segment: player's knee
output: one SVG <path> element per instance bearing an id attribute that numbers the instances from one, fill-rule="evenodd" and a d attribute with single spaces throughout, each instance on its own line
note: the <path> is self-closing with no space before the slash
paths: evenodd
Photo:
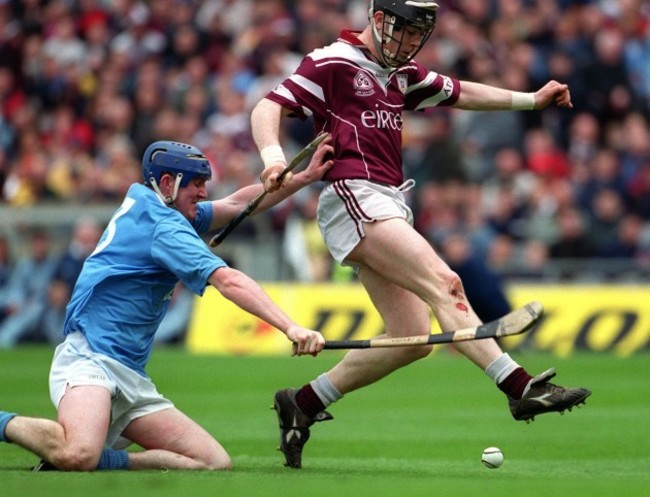
<path id="1" fill-rule="evenodd" d="M 458 274 L 450 269 L 448 269 L 442 277 L 443 284 L 441 288 L 441 295 L 446 302 L 450 297 L 456 301 L 461 300 L 466 300 L 465 292 L 463 284 Z"/>
<path id="2" fill-rule="evenodd" d="M 418 346 L 406 347 L 398 347 L 394 349 L 394 353 L 396 357 L 399 357 L 397 361 L 400 366 L 404 366 L 421 359 L 426 358 L 430 354 L 433 349 L 433 345 L 416 345 Z"/>
<path id="3" fill-rule="evenodd" d="M 429 296 L 437 303 L 441 303 L 448 302 L 450 297 L 456 298 L 460 295 L 464 295 L 464 291 L 462 282 L 458 274 L 446 265 L 442 264 L 439 268 L 438 266 L 435 271 L 428 281 L 432 283 L 428 288 Z"/>
<path id="4" fill-rule="evenodd" d="M 409 362 L 414 362 L 418 360 L 426 358 L 430 354 L 433 349 L 433 345 L 417 345 L 419 346 L 409 347 L 404 349 L 404 352 L 407 354 Z"/>
<path id="5" fill-rule="evenodd" d="M 233 466 L 231 458 L 226 454 L 220 454 L 219 456 L 215 457 L 208 461 L 206 461 L 205 465 L 206 469 L 217 471 L 224 470 L 231 470 Z"/>
<path id="6" fill-rule="evenodd" d="M 231 470 L 233 467 L 232 461 L 229 457 L 225 459 L 221 459 L 214 464 L 212 468 L 214 470 Z"/>
<path id="7" fill-rule="evenodd" d="M 211 448 L 207 448 L 199 454 L 196 454 L 193 458 L 198 463 L 200 468 L 210 470 L 228 470 L 232 469 L 232 461 L 229 455 L 216 441 Z"/>
<path id="8" fill-rule="evenodd" d="M 96 470 L 100 454 L 95 450 L 85 447 L 78 447 L 76 448 L 67 448 L 60 451 L 53 456 L 50 462 L 58 469 L 62 471 L 91 471 Z"/>

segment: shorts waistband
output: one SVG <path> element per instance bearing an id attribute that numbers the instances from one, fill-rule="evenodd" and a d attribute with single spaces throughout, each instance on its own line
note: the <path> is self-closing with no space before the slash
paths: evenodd
<path id="1" fill-rule="evenodd" d="M 405 192 L 411 190 L 416 185 L 416 181 L 413 179 L 409 179 L 405 180 L 402 184 L 398 185 L 391 184 L 365 178 L 346 178 L 332 181 L 324 181 L 325 184 L 331 184 L 339 181 L 356 180 L 360 180 L 375 184 L 381 186 L 389 188 L 395 188 L 401 192 Z"/>

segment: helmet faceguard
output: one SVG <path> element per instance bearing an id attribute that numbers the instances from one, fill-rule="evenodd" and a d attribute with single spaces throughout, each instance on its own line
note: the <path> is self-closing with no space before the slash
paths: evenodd
<path id="1" fill-rule="evenodd" d="M 179 187 L 186 187 L 190 181 L 197 177 L 209 180 L 212 174 L 209 161 L 199 149 L 191 145 L 168 141 L 157 141 L 148 146 L 143 156 L 142 163 L 142 172 L 145 185 L 151 186 L 158 195 L 166 204 L 171 205 L 175 201 Z M 172 196 L 165 197 L 158 186 L 164 173 L 169 173 L 177 176 Z"/>
<path id="2" fill-rule="evenodd" d="M 438 4 L 432 1 L 398 0 L 371 0 L 369 11 L 370 20 L 372 27 L 373 39 L 376 51 L 379 55 L 381 61 L 385 67 L 395 68 L 400 67 L 410 62 L 420 50 L 434 30 L 436 22 Z M 420 31 L 420 38 L 418 47 L 407 55 L 401 54 L 407 28 L 414 28 Z M 381 32 L 377 27 L 373 17 L 376 12 L 382 12 L 384 16 Z"/>

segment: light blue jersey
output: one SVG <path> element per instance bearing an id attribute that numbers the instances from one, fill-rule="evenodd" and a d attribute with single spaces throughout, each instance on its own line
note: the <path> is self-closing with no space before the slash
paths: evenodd
<path id="1" fill-rule="evenodd" d="M 141 184 L 134 184 L 130 188 L 123 203 L 113 216 L 93 253 L 86 261 L 76 284 L 68 307 L 64 328 L 64 335 L 79 331 L 85 335 L 92 350 L 115 359 L 143 375 L 153 347 L 153 337 L 167 309 L 176 283 L 180 280 L 197 295 L 203 295 L 209 277 L 217 268 L 226 266 L 225 262 L 211 252 L 199 235 L 208 231 L 212 218 L 211 202 L 199 202 L 196 219 L 192 224 L 179 212 L 166 206 L 153 191 Z"/>

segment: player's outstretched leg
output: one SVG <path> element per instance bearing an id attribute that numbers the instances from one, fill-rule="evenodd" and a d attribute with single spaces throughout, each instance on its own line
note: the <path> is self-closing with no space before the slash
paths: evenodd
<path id="1" fill-rule="evenodd" d="M 590 389 L 580 388 L 562 387 L 549 382 L 556 374 L 555 369 L 551 368 L 546 371 L 532 378 L 525 389 L 521 399 L 509 398 L 509 405 L 511 413 L 516 420 L 533 421 L 536 415 L 551 412 L 562 412 L 585 403 L 586 399 L 591 393 Z"/>
<path id="2" fill-rule="evenodd" d="M 292 468 L 301 468 L 302 450 L 310 435 L 309 427 L 316 422 L 324 421 L 333 419 L 333 416 L 326 411 L 322 411 L 313 416 L 309 416 L 302 411 L 296 403 L 295 398 L 297 389 L 284 389 L 276 392 L 273 407 L 276 410 L 279 422 L 280 434 L 280 449 L 284 455 L 286 461 L 285 465 Z"/>

